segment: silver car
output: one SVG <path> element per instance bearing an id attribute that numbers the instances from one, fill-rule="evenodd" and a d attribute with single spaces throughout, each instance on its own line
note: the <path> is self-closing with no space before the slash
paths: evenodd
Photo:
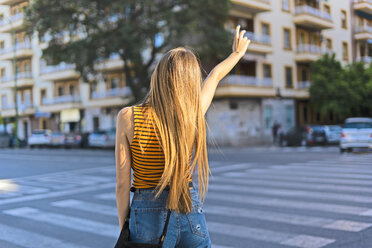
<path id="1" fill-rule="evenodd" d="M 351 153 L 354 148 L 372 148 L 372 118 L 347 118 L 343 127 L 342 132 L 340 146 L 340 152 L 342 153 L 346 151 Z"/>
<path id="2" fill-rule="evenodd" d="M 116 131 L 115 129 L 112 129 L 108 130 L 100 130 L 92 132 L 88 137 L 88 145 L 91 147 L 112 148 L 116 147 L 115 146 L 116 135 Z"/>
<path id="3" fill-rule="evenodd" d="M 326 135 L 326 140 L 327 144 L 337 144 L 340 142 L 341 138 L 342 131 L 342 127 L 337 125 L 327 125 L 323 127 Z"/>

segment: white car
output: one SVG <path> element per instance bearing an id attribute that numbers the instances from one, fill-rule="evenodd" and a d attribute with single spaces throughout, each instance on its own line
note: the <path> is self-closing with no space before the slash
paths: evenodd
<path id="1" fill-rule="evenodd" d="M 50 146 L 51 144 L 52 135 L 52 131 L 48 129 L 43 129 L 45 130 L 33 130 L 31 134 L 28 138 L 28 144 L 30 147 L 31 148 L 37 146 Z"/>
<path id="2" fill-rule="evenodd" d="M 325 130 L 327 144 L 337 144 L 340 142 L 342 131 L 342 127 L 337 125 L 328 125 L 324 126 L 324 132 Z"/>
<path id="3" fill-rule="evenodd" d="M 342 132 L 340 144 L 340 152 L 342 153 L 346 151 L 348 152 L 352 152 L 353 148 L 372 148 L 372 118 L 347 118 L 343 127 Z"/>
<path id="4" fill-rule="evenodd" d="M 88 145 L 91 147 L 112 148 L 115 148 L 116 132 L 115 128 L 110 130 L 98 130 L 91 133 L 88 137 Z"/>

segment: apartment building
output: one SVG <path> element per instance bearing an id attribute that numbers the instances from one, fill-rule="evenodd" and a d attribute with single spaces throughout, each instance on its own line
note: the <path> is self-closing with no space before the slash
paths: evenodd
<path id="1" fill-rule="evenodd" d="M 350 17 L 351 2 L 347 0 L 232 0 L 233 6 L 230 12 L 229 20 L 226 26 L 230 29 L 239 24 L 248 31 L 248 35 L 252 41 L 247 53 L 241 62 L 236 66 L 235 70 L 222 81 L 218 87 L 213 105 L 206 115 L 211 129 L 211 137 L 220 144 L 236 145 L 254 143 L 269 143 L 272 139 L 272 127 L 275 120 L 279 123 L 282 129 L 286 130 L 295 125 L 327 122 L 331 123 L 335 120 L 332 114 L 325 119 L 311 109 L 308 89 L 311 83 L 310 65 L 325 53 L 335 53 L 338 60 L 345 64 L 352 61 L 352 27 Z"/>
<path id="2" fill-rule="evenodd" d="M 310 108 L 308 88 L 311 83 L 310 65 L 325 53 L 335 53 L 338 60 L 345 64 L 355 60 L 361 60 L 369 62 L 372 55 L 371 42 L 371 23 L 372 5 L 371 0 L 231 0 L 233 5 L 225 28 L 233 30 L 238 23 L 247 31 L 247 35 L 252 41 L 247 53 L 231 74 L 225 77 L 219 85 L 212 105 L 207 114 L 207 119 L 211 132 L 208 132 L 208 141 L 215 140 L 220 144 L 238 145 L 252 143 L 264 143 L 271 142 L 273 122 L 278 121 L 284 131 L 295 125 L 311 123 L 334 122 L 332 113 L 325 119 Z M 115 53 L 107 61 L 97 61 L 97 69 L 103 72 L 103 77 L 95 84 L 85 83 L 74 69 L 74 65 L 63 63 L 56 66 L 47 65 L 41 58 L 42 52 L 48 45 L 48 35 L 41 39 L 25 37 L 23 22 L 23 8 L 30 2 L 23 0 L 0 0 L 0 107 L 1 115 L 8 122 L 14 121 L 15 114 L 14 97 L 18 99 L 19 121 L 19 138 L 26 138 L 33 129 L 44 128 L 63 131 L 92 131 L 96 129 L 107 129 L 115 127 L 117 113 L 132 97 L 130 90 L 126 85 L 122 69 L 123 63 Z M 17 81 L 17 97 L 14 92 L 15 78 Z"/>
<path id="3" fill-rule="evenodd" d="M 29 4 L 29 0 L 0 0 L 0 110 L 1 116 L 6 123 L 12 123 L 15 119 L 15 98 L 17 96 L 19 118 L 18 125 L 18 134 L 21 139 L 26 139 L 33 129 L 51 129 L 55 131 L 92 131 L 96 129 L 107 129 L 115 127 L 117 113 L 124 105 L 128 103 L 132 95 L 130 88 L 126 86 L 124 75 L 122 71 L 123 64 L 118 55 L 114 54 L 107 60 L 98 60 L 96 66 L 97 70 L 102 72 L 103 77 L 94 84 L 83 82 L 78 72 L 74 71 L 74 65 L 62 63 L 53 66 L 47 65 L 41 57 L 43 51 L 48 45 L 49 38 L 47 34 L 43 39 L 26 37 L 23 23 L 24 7 Z M 15 84 L 17 85 L 17 93 L 15 97 Z"/>

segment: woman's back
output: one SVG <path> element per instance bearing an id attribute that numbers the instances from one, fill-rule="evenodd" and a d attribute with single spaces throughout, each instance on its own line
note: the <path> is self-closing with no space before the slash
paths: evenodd
<path id="1" fill-rule="evenodd" d="M 164 153 L 159 139 L 158 138 L 159 134 L 153 122 L 151 122 L 153 120 L 148 111 L 149 107 L 148 103 L 145 104 L 134 106 L 132 113 L 134 122 L 133 131 L 133 136 L 130 147 L 132 158 L 132 162 L 131 166 L 133 171 L 133 187 L 138 188 L 149 188 L 157 186 L 163 173 L 165 162 Z M 191 171 L 188 177 L 188 182 L 192 181 Z M 150 123 L 145 119 L 149 117 Z M 190 163 L 191 161 L 191 154 L 190 155 Z"/>

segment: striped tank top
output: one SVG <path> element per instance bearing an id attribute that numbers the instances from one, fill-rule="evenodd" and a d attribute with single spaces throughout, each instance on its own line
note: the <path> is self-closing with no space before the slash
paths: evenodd
<path id="1" fill-rule="evenodd" d="M 130 147 L 132 158 L 132 162 L 131 166 L 133 171 L 133 187 L 138 188 L 147 188 L 156 187 L 159 182 L 163 172 L 165 163 L 164 153 L 156 134 L 156 133 L 160 136 L 157 129 L 154 124 L 145 122 L 146 114 L 149 107 L 147 102 L 143 105 L 133 106 L 134 124 L 134 135 Z M 192 181 L 191 171 L 188 176 L 188 182 Z M 191 153 L 189 161 L 191 162 Z"/>

